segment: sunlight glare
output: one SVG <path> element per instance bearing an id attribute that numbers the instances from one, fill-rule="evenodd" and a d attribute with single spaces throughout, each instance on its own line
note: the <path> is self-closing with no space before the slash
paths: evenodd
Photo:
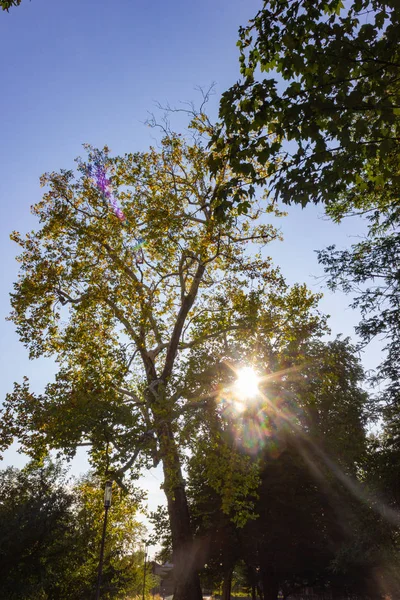
<path id="1" fill-rule="evenodd" d="M 259 394 L 259 379 L 257 375 L 254 370 L 250 367 L 245 367 L 237 372 L 237 378 L 234 385 L 235 391 L 241 399 L 249 398 L 253 398 Z"/>

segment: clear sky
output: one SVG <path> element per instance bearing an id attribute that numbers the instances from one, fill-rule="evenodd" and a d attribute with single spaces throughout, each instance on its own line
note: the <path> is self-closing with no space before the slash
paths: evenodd
<path id="1" fill-rule="evenodd" d="M 35 390 L 40 391 L 55 371 L 50 360 L 30 362 L 14 331 L 14 326 L 4 320 L 9 311 L 9 293 L 17 276 L 16 247 L 8 238 L 12 230 L 24 232 L 36 226 L 29 207 L 40 198 L 39 176 L 42 172 L 74 167 L 73 159 L 82 153 L 81 143 L 88 142 L 95 146 L 109 145 L 114 154 L 143 150 L 152 142 L 152 131 L 144 125 L 149 111 L 155 111 L 155 101 L 176 105 L 181 101 L 196 100 L 195 87 L 216 83 L 216 94 L 210 105 L 211 116 L 216 116 L 218 96 L 239 77 L 237 31 L 261 7 L 261 0 L 204 0 L 197 2 L 178 0 L 161 1 L 117 0 L 22 0 L 21 6 L 0 14 L 0 205 L 1 209 L 0 236 L 2 263 L 0 306 L 0 345 L 1 361 L 0 400 L 23 375 L 28 375 Z M 352 237 L 363 232 L 363 224 L 351 219 L 339 227 L 322 218 L 322 209 L 313 207 L 302 210 L 296 206 L 280 224 L 286 241 L 272 246 L 270 252 L 290 282 L 307 282 L 315 292 L 321 286 L 314 277 L 322 274 L 314 251 L 332 243 L 342 247 L 349 245 Z M 320 309 L 333 316 L 330 321 L 333 334 L 351 335 L 358 316 L 348 308 L 348 298 L 327 292 Z M 372 368 L 378 361 L 377 351 L 371 348 L 364 357 L 365 367 Z M 156 472 L 148 478 L 153 497 L 161 481 Z M 22 458 L 11 450 L 3 463 L 20 465 Z M 73 463 L 77 473 L 86 467 L 83 457 Z"/>

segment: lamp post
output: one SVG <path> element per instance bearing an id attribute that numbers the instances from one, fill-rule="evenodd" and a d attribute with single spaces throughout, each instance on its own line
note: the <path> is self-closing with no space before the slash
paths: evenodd
<path id="1" fill-rule="evenodd" d="M 143 540 L 144 544 L 144 562 L 143 581 L 142 600 L 145 600 L 145 593 L 146 575 L 146 568 L 147 548 L 147 544 L 146 540 Z"/>
<path id="2" fill-rule="evenodd" d="M 97 586 L 95 599 L 99 600 L 100 596 L 100 590 L 102 574 L 103 565 L 104 551 L 106 531 L 108 511 L 111 505 L 112 491 L 112 481 L 108 481 L 105 483 L 104 504 L 105 512 L 104 519 L 102 537 L 100 553 L 98 573 Z"/>

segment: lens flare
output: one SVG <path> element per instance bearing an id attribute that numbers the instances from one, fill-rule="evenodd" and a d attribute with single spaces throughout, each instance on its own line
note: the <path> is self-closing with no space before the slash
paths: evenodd
<path id="1" fill-rule="evenodd" d="M 253 371 L 246 368 L 237 373 L 238 378 L 234 384 L 228 388 L 221 389 L 221 393 L 217 395 L 224 419 L 228 423 L 237 444 L 247 452 L 254 455 L 266 452 L 272 458 L 278 458 L 285 448 L 288 435 L 296 429 L 303 418 L 302 410 L 287 391 L 270 389 L 267 394 L 261 387 L 263 380 L 256 375 Z"/>
<path id="2" fill-rule="evenodd" d="M 293 392 L 287 389 L 288 384 L 287 377 L 298 372 L 297 367 L 266 373 L 260 376 L 250 366 L 239 368 L 228 364 L 235 376 L 235 380 L 231 385 L 217 389 L 215 394 L 220 413 L 231 432 L 237 444 L 247 452 L 254 455 L 266 452 L 271 458 L 277 458 L 284 450 L 286 446 L 288 435 L 292 434 L 303 422 L 305 417 L 304 412 Z"/>
<path id="3" fill-rule="evenodd" d="M 236 381 L 234 385 L 234 391 L 240 399 L 249 399 L 253 398 L 257 396 L 259 392 L 259 378 L 255 372 L 251 367 L 245 367 L 237 372 L 237 377 Z"/>

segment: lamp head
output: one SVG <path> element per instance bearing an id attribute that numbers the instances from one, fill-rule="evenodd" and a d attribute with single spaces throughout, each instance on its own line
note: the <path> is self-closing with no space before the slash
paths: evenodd
<path id="1" fill-rule="evenodd" d="M 104 507 L 108 509 L 111 505 L 112 493 L 112 481 L 107 481 L 105 484 L 104 503 Z"/>

